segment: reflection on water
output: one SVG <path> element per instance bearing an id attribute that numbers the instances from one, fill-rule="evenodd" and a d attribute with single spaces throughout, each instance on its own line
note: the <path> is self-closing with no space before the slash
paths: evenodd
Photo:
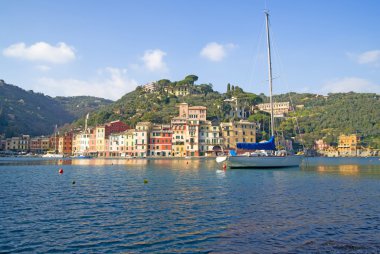
<path id="1" fill-rule="evenodd" d="M 332 166 L 318 165 L 316 168 L 317 171 L 321 173 L 336 172 L 337 170 L 340 174 L 345 175 L 356 175 L 360 173 L 359 169 L 359 165 L 344 165 Z"/>
<path id="2" fill-rule="evenodd" d="M 22 160 L 0 159 L 0 252 L 17 253 L 184 253 L 353 253 L 376 253 L 380 248 L 380 205 L 379 187 L 380 166 L 356 163 L 351 160 L 339 164 L 334 160 L 318 161 L 301 168 L 274 170 L 222 170 L 215 160 L 173 159 L 100 159 Z M 57 167 L 64 169 L 65 174 L 58 174 Z"/>

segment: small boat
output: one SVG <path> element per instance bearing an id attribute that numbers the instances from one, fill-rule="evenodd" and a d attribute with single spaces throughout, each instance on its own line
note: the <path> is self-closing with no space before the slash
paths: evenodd
<path id="1" fill-rule="evenodd" d="M 230 150 L 228 156 L 220 156 L 215 159 L 219 163 L 226 163 L 231 168 L 263 168 L 261 169 L 274 168 L 299 167 L 302 162 L 303 156 L 297 155 L 289 155 L 282 153 L 275 154 L 276 149 L 274 131 L 274 115 L 272 93 L 272 75 L 271 52 L 270 46 L 269 25 L 269 13 L 265 11 L 267 39 L 268 59 L 268 70 L 269 78 L 270 98 L 271 120 L 271 137 L 269 141 L 254 143 L 245 143 L 247 142 L 237 143 L 237 149 L 245 151 L 243 154 L 237 154 L 235 150 Z M 247 152 L 249 151 L 256 151 L 254 152 Z"/>
<path id="2" fill-rule="evenodd" d="M 42 158 L 63 158 L 63 155 L 61 154 L 54 153 L 54 151 L 48 151 L 47 153 L 42 156 Z"/>
<path id="3" fill-rule="evenodd" d="M 86 155 L 76 155 L 78 156 L 73 156 L 70 158 L 81 159 L 88 159 L 92 158 L 92 156 Z"/>

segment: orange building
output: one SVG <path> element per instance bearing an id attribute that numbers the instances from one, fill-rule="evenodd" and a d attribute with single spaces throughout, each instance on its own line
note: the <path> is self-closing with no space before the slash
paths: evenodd
<path id="1" fill-rule="evenodd" d="M 346 135 L 343 134 L 339 136 L 338 141 L 338 149 L 339 155 L 344 156 L 357 156 L 357 152 L 360 139 L 356 134 Z"/>

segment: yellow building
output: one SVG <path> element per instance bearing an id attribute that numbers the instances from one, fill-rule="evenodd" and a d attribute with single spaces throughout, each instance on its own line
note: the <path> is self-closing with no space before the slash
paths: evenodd
<path id="1" fill-rule="evenodd" d="M 229 122 L 221 123 L 220 125 L 224 142 L 224 147 L 228 149 L 235 149 L 236 147 L 236 143 L 241 142 L 256 142 L 256 127 L 255 123 L 250 122 L 243 120 L 241 120 L 237 122 Z"/>
<path id="2" fill-rule="evenodd" d="M 95 127 L 95 137 L 96 151 L 98 152 L 98 156 L 101 157 L 105 157 L 107 154 L 107 149 L 108 151 L 107 145 L 105 125 L 100 125 Z"/>
<path id="3" fill-rule="evenodd" d="M 357 156 L 358 147 L 360 139 L 359 138 L 356 134 L 346 135 L 343 134 L 339 136 L 338 141 L 338 149 L 339 155 L 344 156 Z"/>
<path id="4" fill-rule="evenodd" d="M 171 120 L 171 128 L 173 132 L 172 137 L 172 156 L 178 157 L 182 157 L 186 156 L 185 142 L 187 134 L 186 135 L 187 129 L 187 123 L 186 118 L 182 117 L 176 117 Z"/>

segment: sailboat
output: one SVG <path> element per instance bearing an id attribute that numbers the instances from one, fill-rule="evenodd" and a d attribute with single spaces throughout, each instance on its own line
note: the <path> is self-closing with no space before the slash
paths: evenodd
<path id="1" fill-rule="evenodd" d="M 303 156 L 295 155 L 286 155 L 282 156 L 274 155 L 268 155 L 267 151 L 275 151 L 276 149 L 274 131 L 274 116 L 272 92 L 272 74 L 271 51 L 270 45 L 269 22 L 269 14 L 266 10 L 265 14 L 266 22 L 267 43 L 268 55 L 268 72 L 269 78 L 270 98 L 271 120 L 271 137 L 269 141 L 257 143 L 237 143 L 237 149 L 250 150 L 255 150 L 260 152 L 250 153 L 246 153 L 243 155 L 239 155 L 233 150 L 230 151 L 228 156 L 217 157 L 216 159 L 217 163 L 226 162 L 230 168 L 274 168 L 297 167 L 302 163 Z"/>

